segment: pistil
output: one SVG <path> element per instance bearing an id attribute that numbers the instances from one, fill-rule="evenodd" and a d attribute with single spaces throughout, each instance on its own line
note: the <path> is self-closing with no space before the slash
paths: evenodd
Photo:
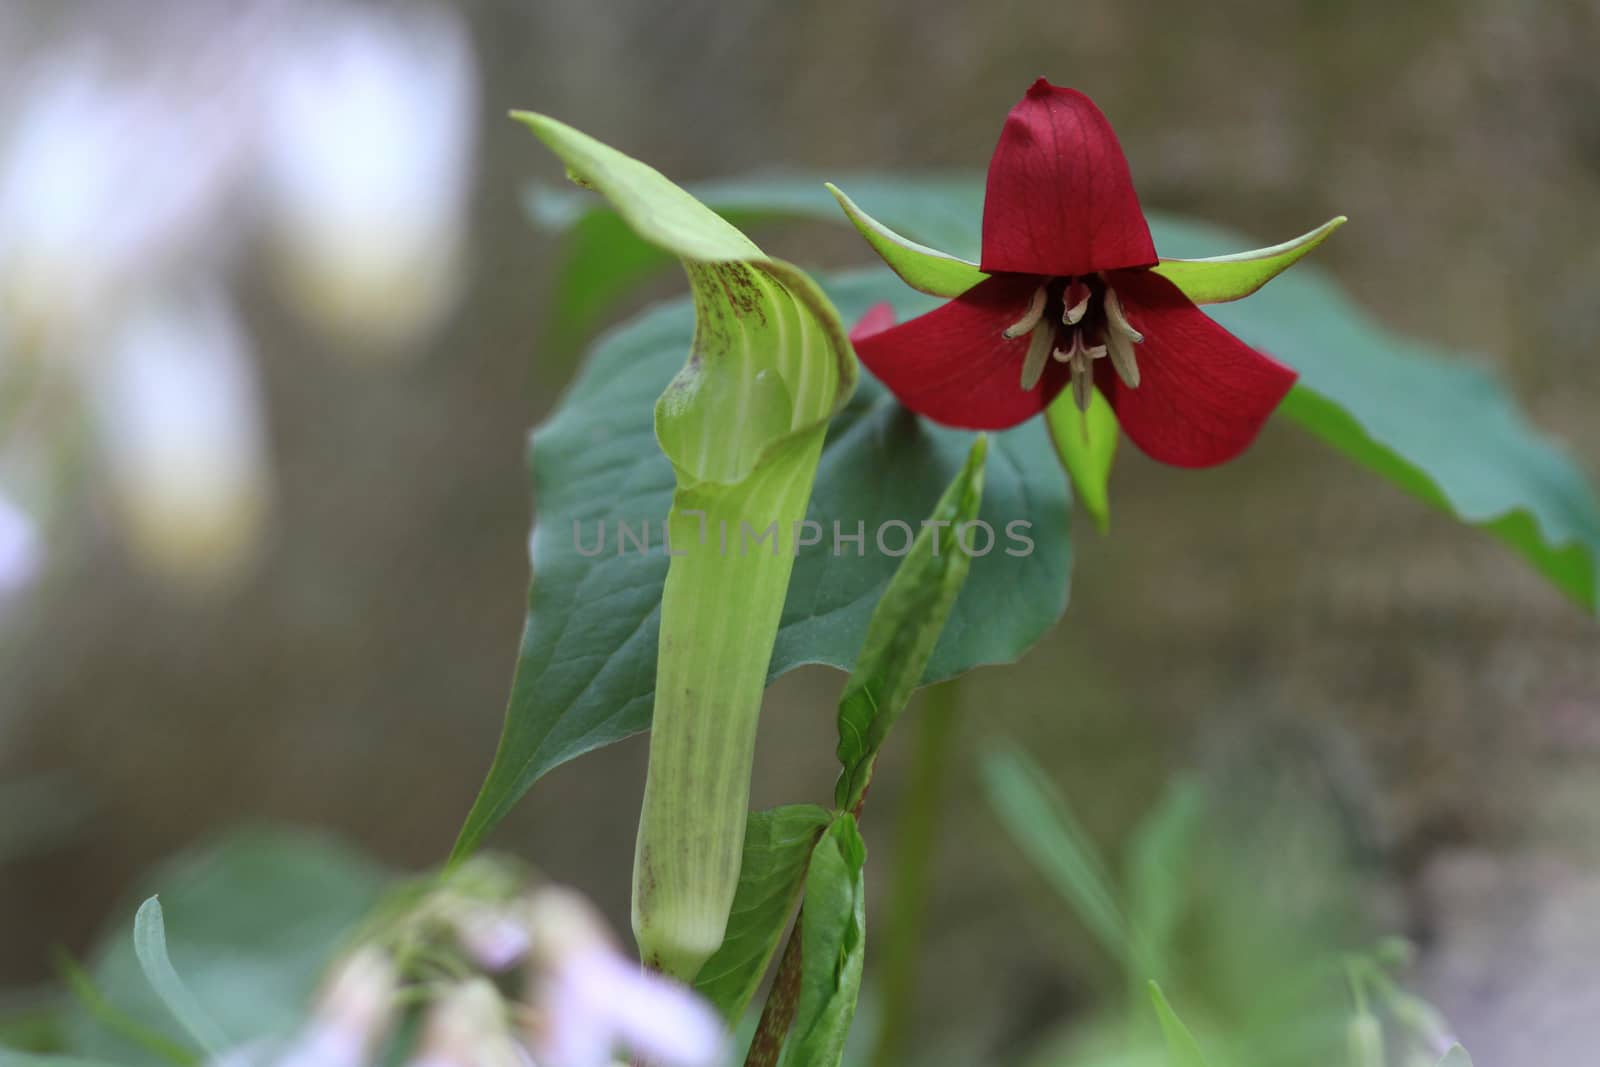
<path id="1" fill-rule="evenodd" d="M 1067 349 L 1055 348 L 1053 358 L 1069 365 L 1074 399 L 1081 411 L 1087 411 L 1092 397 L 1093 381 L 1093 360 L 1108 356 L 1107 346 L 1101 344 L 1090 346 L 1086 345 L 1082 329 L 1071 329 L 1071 339 Z"/>

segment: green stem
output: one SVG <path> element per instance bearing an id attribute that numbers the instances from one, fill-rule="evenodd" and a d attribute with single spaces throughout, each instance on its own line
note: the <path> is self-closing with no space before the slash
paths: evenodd
<path id="1" fill-rule="evenodd" d="M 905 1046 L 912 1026 L 924 938 L 926 906 L 944 783 L 948 775 L 951 749 L 960 705 L 960 684 L 955 680 L 930 688 L 923 697 L 911 778 L 895 839 L 896 849 L 880 985 L 881 1023 L 871 1063 L 878 1067 L 896 1067 L 905 1062 Z"/>

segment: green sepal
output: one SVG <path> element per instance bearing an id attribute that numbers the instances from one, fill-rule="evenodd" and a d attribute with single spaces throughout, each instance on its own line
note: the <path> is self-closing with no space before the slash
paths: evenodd
<path id="1" fill-rule="evenodd" d="M 852 224 L 891 269 L 912 288 L 930 295 L 945 297 L 957 296 L 990 277 L 975 264 L 905 238 L 871 217 L 832 183 L 825 183 Z"/>
<path id="2" fill-rule="evenodd" d="M 1279 244 L 1250 251 L 1198 259 L 1163 259 L 1153 268 L 1155 272 L 1170 280 L 1195 304 L 1206 304 L 1235 301 L 1249 296 L 1315 249 L 1348 219 L 1341 215 L 1298 237 Z"/>
<path id="3" fill-rule="evenodd" d="M 1070 390 L 1064 390 L 1046 410 L 1046 422 L 1058 456 L 1073 484 L 1076 498 L 1090 515 L 1102 534 L 1108 532 L 1109 522 L 1108 484 L 1120 432 L 1115 413 L 1102 393 L 1096 389 L 1091 391 L 1091 402 L 1086 412 L 1079 409 Z"/>

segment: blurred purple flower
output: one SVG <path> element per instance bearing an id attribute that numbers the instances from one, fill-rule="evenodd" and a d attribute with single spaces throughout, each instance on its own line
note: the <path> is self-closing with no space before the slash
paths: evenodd
<path id="1" fill-rule="evenodd" d="M 640 1059 L 666 1067 L 708 1067 L 720 1061 L 725 1041 L 720 1017 L 695 993 L 668 977 L 649 971 L 617 952 L 602 921 L 587 900 L 572 891 L 549 887 L 538 892 L 529 905 L 529 922 L 536 970 L 530 1043 L 539 1067 L 606 1067 L 617 1048 L 625 1048 Z"/>
<path id="2" fill-rule="evenodd" d="M 603 948 L 575 953 L 544 980 L 537 1006 L 545 1021 L 535 1036 L 534 1053 L 540 1067 L 602 1067 L 612 1062 L 612 1051 L 623 1046 L 649 1063 L 675 1067 L 708 1067 L 719 1062 L 723 1046 L 722 1022 L 708 1006 L 687 988 L 662 975 L 643 970 L 638 964 Z"/>

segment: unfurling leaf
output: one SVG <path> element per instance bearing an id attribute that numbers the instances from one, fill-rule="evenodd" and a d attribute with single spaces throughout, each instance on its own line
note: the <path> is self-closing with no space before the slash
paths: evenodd
<path id="1" fill-rule="evenodd" d="M 859 997 L 865 950 L 865 890 L 863 876 L 866 852 L 853 816 L 844 812 L 834 820 L 815 848 L 806 880 L 801 922 L 802 954 L 800 987 L 794 1017 L 780 1062 L 783 1067 L 838 1067 Z"/>
<path id="2" fill-rule="evenodd" d="M 839 703 L 837 755 L 843 769 L 836 788 L 835 804 L 843 811 L 854 811 L 865 795 L 881 745 L 923 676 L 926 665 L 970 569 L 971 558 L 965 537 L 972 533 L 982 497 L 987 438 L 980 435 L 969 454 L 967 464 L 941 497 L 874 611 L 864 645 Z"/>

